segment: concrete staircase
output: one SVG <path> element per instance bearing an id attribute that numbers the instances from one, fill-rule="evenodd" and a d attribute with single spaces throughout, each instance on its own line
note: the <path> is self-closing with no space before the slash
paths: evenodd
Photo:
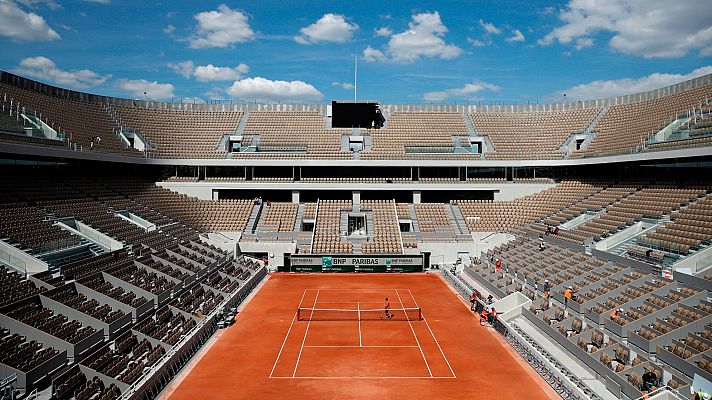
<path id="1" fill-rule="evenodd" d="M 299 203 L 295 222 L 294 231 L 297 232 L 301 231 L 301 228 L 304 216 L 304 207 L 305 209 L 304 203 Z"/>
<path id="2" fill-rule="evenodd" d="M 465 220 L 458 205 L 454 204 L 446 204 L 445 207 L 453 223 L 457 228 L 456 233 L 461 234 L 470 234 L 469 228 L 468 228 Z"/>
<path id="3" fill-rule="evenodd" d="M 408 204 L 409 213 L 412 223 L 413 228 L 413 232 L 418 234 L 420 233 L 420 229 L 416 215 L 415 208 L 413 204 Z"/>
<path id="4" fill-rule="evenodd" d="M 263 201 L 259 204 L 253 205 L 251 213 L 246 226 L 246 231 L 253 234 L 255 233 L 264 205 Z"/>

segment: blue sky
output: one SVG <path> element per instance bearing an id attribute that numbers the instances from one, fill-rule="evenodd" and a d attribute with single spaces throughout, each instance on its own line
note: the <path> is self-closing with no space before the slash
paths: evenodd
<path id="1" fill-rule="evenodd" d="M 162 99 L 225 99 L 324 100 L 353 98 L 353 57 L 359 56 L 359 98 L 385 101 L 432 101 L 443 102 L 484 101 L 559 102 L 565 92 L 570 100 L 605 97 L 651 89 L 712 72 L 712 7 L 702 6 L 699 0 L 458 1 L 288 1 L 266 0 L 233 2 L 85 0 L 0 0 L 0 68 L 56 85 L 89 92 L 124 97 Z"/>

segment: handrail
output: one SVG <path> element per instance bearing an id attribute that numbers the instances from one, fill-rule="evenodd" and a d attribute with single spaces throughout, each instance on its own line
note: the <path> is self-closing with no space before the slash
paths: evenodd
<path id="1" fill-rule="evenodd" d="M 400 245 L 401 253 L 405 253 L 404 251 L 404 247 L 403 243 L 402 234 L 400 230 L 400 223 L 395 199 L 393 199 L 394 209 L 399 236 L 399 243 Z"/>
<path id="2" fill-rule="evenodd" d="M 314 227 L 313 227 L 311 240 L 310 247 L 310 254 L 313 254 L 313 250 L 315 235 L 318 216 L 319 204 L 320 204 L 320 200 L 318 197 L 316 204 L 314 216 Z"/>

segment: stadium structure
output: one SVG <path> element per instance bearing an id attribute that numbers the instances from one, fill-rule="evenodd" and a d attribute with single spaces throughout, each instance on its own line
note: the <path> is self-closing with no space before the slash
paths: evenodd
<path id="1" fill-rule="evenodd" d="M 393 398 L 397 392 L 413 398 L 488 397 L 477 390 L 496 390 L 507 398 L 636 399 L 642 395 L 662 399 L 689 398 L 690 389 L 712 384 L 712 178 L 712 74 L 652 91 L 611 98 L 547 104 L 382 104 L 377 101 L 336 101 L 328 103 L 246 103 L 182 104 L 105 97 L 52 86 L 0 71 L 0 264 L 0 374 L 3 398 L 105 399 L 198 398 L 281 398 L 287 393 L 296 398 Z M 490 294 L 499 313 L 491 329 L 482 326 L 464 303 L 474 290 L 482 302 Z M 369 334 L 398 343 L 387 350 L 368 353 Z M 384 294 L 393 302 L 392 321 L 379 320 Z M 358 334 L 352 346 L 338 341 L 347 326 Z"/>

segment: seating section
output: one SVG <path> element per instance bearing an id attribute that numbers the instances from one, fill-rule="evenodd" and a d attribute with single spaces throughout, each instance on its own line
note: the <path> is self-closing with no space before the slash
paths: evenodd
<path id="1" fill-rule="evenodd" d="M 487 159 L 561 159 L 564 154 L 559 149 L 564 143 L 569 134 L 582 132 L 589 125 L 601 109 L 595 108 L 580 109 L 557 111 L 526 112 L 480 112 L 469 114 L 477 133 L 489 137 L 495 147 L 494 152 L 486 152 Z"/>
<path id="2" fill-rule="evenodd" d="M 305 111 L 301 112 L 291 111 L 278 112 L 270 111 L 250 111 L 244 128 L 243 145 L 252 145 L 257 147 L 257 152 L 243 152 L 233 153 L 233 158 L 305 158 L 328 159 L 352 159 L 352 152 L 341 152 L 341 136 L 351 134 L 351 129 L 327 129 L 325 118 L 315 111 Z"/>
<path id="3" fill-rule="evenodd" d="M 167 189 L 162 188 L 147 180 L 119 180 L 111 182 L 107 182 L 106 185 L 116 191 L 144 205 L 164 214 L 169 215 L 201 230 L 228 231 L 240 231 L 244 230 L 252 210 L 253 200 L 202 200 L 173 192 Z"/>
<path id="4" fill-rule="evenodd" d="M 456 152 L 452 140 L 467 139 L 468 135 L 468 128 L 461 113 L 445 112 L 399 112 L 391 113 L 385 128 L 369 130 L 372 143 L 371 151 L 365 151 L 360 154 L 361 159 L 477 159 L 480 155 L 467 152 L 462 148 L 462 152 Z"/>
<path id="5" fill-rule="evenodd" d="M 84 326 L 76 320 L 72 320 L 65 316 L 42 306 L 41 304 L 32 302 L 18 307 L 8 312 L 8 316 L 72 344 L 76 344 L 97 332 L 97 330 L 88 326 Z"/>
<path id="6" fill-rule="evenodd" d="M 3 265 L 0 265 L 0 307 L 3 307 L 9 304 L 46 291 L 45 287 L 39 287 L 33 282 L 25 279 L 20 273 L 10 270 Z"/>
<path id="7" fill-rule="evenodd" d="M 153 315 L 136 324 L 133 329 L 168 344 L 173 345 L 177 343 L 179 339 L 197 325 L 195 320 L 186 317 L 181 314 L 171 310 L 167 305 L 159 310 Z"/>
<path id="8" fill-rule="evenodd" d="M 569 221 L 578 216 L 590 212 L 597 212 L 602 210 L 612 204 L 619 201 L 623 198 L 633 194 L 638 188 L 627 185 L 614 184 L 570 206 L 565 208 L 558 212 L 551 215 L 543 220 L 543 223 L 550 226 L 557 226 Z M 607 185 L 602 182 L 597 182 L 596 185 L 602 187 Z"/>
<path id="9" fill-rule="evenodd" d="M 92 399 L 105 400 L 114 400 L 119 398 L 121 394 L 120 390 L 115 384 L 105 385 L 103 381 L 97 377 L 90 379 L 80 370 L 79 366 L 74 366 L 53 382 L 54 398 L 61 399 L 65 399 L 88 400 Z"/>
<path id="10" fill-rule="evenodd" d="M 690 206 L 671 215 L 672 222 L 638 239 L 639 243 L 667 251 L 671 251 L 683 254 L 687 254 L 692 250 L 699 250 L 702 244 L 708 244 L 712 238 L 712 197 L 708 195 Z"/>
<path id="11" fill-rule="evenodd" d="M 400 231 L 397 219 L 395 204 L 393 200 L 368 200 L 362 202 L 361 207 L 363 211 L 372 211 L 374 227 L 373 228 L 374 233 L 371 241 L 362 244 L 361 249 L 363 253 L 378 253 L 395 254 L 402 253 L 402 245 L 400 237 Z"/>
<path id="12" fill-rule="evenodd" d="M 242 116 L 242 112 L 165 110 L 118 106 L 112 108 L 124 127 L 132 128 L 141 132 L 148 141 L 152 147 L 149 153 L 151 157 L 164 158 L 226 158 L 226 149 L 217 149 L 223 135 L 234 133 Z"/>
<path id="13" fill-rule="evenodd" d="M 454 200 L 450 203 L 458 205 L 465 219 L 470 232 L 507 232 L 517 229 L 524 225 L 533 223 L 554 213 L 558 212 L 591 196 L 600 191 L 602 187 L 592 183 L 569 180 L 563 181 L 555 187 L 518 199 L 510 201 L 468 200 Z"/>
<path id="14" fill-rule="evenodd" d="M 59 351 L 53 348 L 43 348 L 42 344 L 32 340 L 28 342 L 26 338 L 17 334 L 12 334 L 6 329 L 0 329 L 0 363 L 4 364 L 24 372 L 28 372 L 58 355 Z"/>
<path id="15" fill-rule="evenodd" d="M 144 369 L 153 365 L 166 353 L 165 349 L 159 345 L 154 346 L 145 338 L 140 340 L 134 335 L 130 334 L 126 334 L 116 340 L 115 350 L 107 346 L 96 352 L 86 359 L 81 362 L 94 370 L 127 384 L 132 384 L 142 376 Z"/>
<path id="16" fill-rule="evenodd" d="M 440 203 L 421 203 L 414 205 L 415 210 L 420 232 L 435 233 L 441 234 L 444 233 L 454 233 L 455 229 L 451 222 L 453 222 L 447 212 L 444 205 Z"/>
<path id="17" fill-rule="evenodd" d="M 45 218 L 45 213 L 36 208 L 20 202 L 13 202 L 2 204 L 3 198 L 0 192 L 0 238 L 31 253 L 38 254 L 50 251 L 71 247 L 79 243 L 79 238 L 56 226 Z M 5 190 L 11 189 L 6 187 Z"/>
<path id="18" fill-rule="evenodd" d="M 680 189 L 675 187 L 662 185 L 653 185 L 642 189 L 622 200 L 611 205 L 606 208 L 606 213 L 586 221 L 571 230 L 560 230 L 559 235 L 563 238 L 578 242 L 582 242 L 588 237 L 598 240 L 627 227 L 644 218 L 652 218 L 657 219 L 676 210 L 692 201 L 696 201 L 698 197 L 705 194 L 705 190 L 693 189 Z"/>
<path id="19" fill-rule="evenodd" d="M 294 231 L 297 217 L 298 204 L 294 203 L 276 202 L 269 202 L 263 211 L 263 216 L 258 227 L 258 230 L 264 232 L 290 232 Z"/>
<path id="20" fill-rule="evenodd" d="M 340 224 L 342 211 L 352 211 L 352 202 L 341 200 L 319 200 L 315 215 L 316 220 L 314 230 L 314 235 L 311 252 L 315 254 L 344 253 L 353 253 L 353 243 L 341 242 L 341 237 Z"/>
<path id="21" fill-rule="evenodd" d="M 678 115 L 700 105 L 707 99 L 712 98 L 712 85 L 707 85 L 680 93 L 633 103 L 611 106 L 605 115 L 598 123 L 595 129 L 598 134 L 586 149 L 576 152 L 576 156 L 600 156 L 632 151 L 643 148 L 649 135 L 662 129 Z"/>
<path id="22" fill-rule="evenodd" d="M 101 304 L 95 299 L 89 299 L 83 294 L 77 293 L 76 289 L 70 286 L 66 286 L 61 289 L 48 294 L 48 297 L 85 314 L 107 323 L 112 323 L 127 314 L 120 310 L 115 310 L 110 306 L 106 304 Z"/>
<path id="23" fill-rule="evenodd" d="M 35 111 L 42 116 L 44 122 L 65 134 L 65 138 L 68 143 L 82 146 L 83 151 L 93 151 L 105 153 L 116 153 L 127 156 L 141 156 L 141 153 L 134 149 L 126 147 L 115 133 L 117 125 L 99 103 L 69 100 L 49 95 L 42 94 L 2 83 L 0 83 L 0 94 L 6 95 L 22 105 Z M 92 140 L 98 136 L 100 141 L 91 146 Z"/>

